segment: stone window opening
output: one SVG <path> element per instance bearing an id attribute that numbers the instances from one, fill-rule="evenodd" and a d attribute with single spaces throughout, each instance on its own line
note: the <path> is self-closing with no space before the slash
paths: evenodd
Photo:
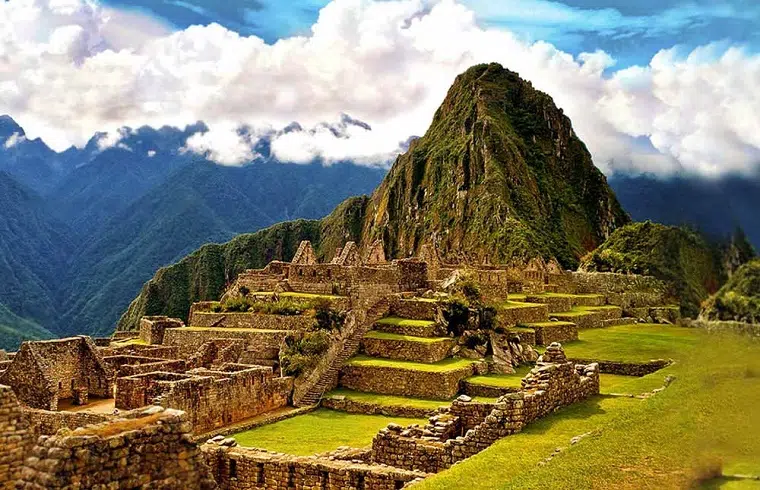
<path id="1" fill-rule="evenodd" d="M 301 276 L 303 276 L 303 270 L 301 269 L 298 270 L 298 275 Z"/>
<path id="2" fill-rule="evenodd" d="M 357 474 L 356 490 L 365 490 L 366 486 L 365 481 L 365 475 L 363 474 L 359 474 L 358 476 Z"/>
<path id="3" fill-rule="evenodd" d="M 71 382 L 71 390 L 73 391 L 75 388 L 75 380 L 72 379 Z"/>
<path id="4" fill-rule="evenodd" d="M 262 485 L 265 483 L 264 464 L 262 463 L 257 463 L 257 467 L 256 482 L 257 484 Z"/>
<path id="5" fill-rule="evenodd" d="M 230 459 L 229 464 L 229 474 L 231 479 L 237 479 L 238 476 L 237 471 L 237 461 L 234 459 Z"/>
<path id="6" fill-rule="evenodd" d="M 394 484 L 394 486 L 395 490 L 402 490 L 406 484 L 406 482 L 402 480 L 396 480 Z"/>
<path id="7" fill-rule="evenodd" d="M 325 471 L 321 471 L 320 485 L 322 490 L 328 490 L 329 488 L 329 472 Z"/>
<path id="8" fill-rule="evenodd" d="M 62 389 L 62 381 L 59 381 L 58 386 L 59 391 L 63 390 Z"/>
<path id="9" fill-rule="evenodd" d="M 295 469 L 293 465 L 289 465 L 288 467 L 287 488 L 295 488 Z"/>

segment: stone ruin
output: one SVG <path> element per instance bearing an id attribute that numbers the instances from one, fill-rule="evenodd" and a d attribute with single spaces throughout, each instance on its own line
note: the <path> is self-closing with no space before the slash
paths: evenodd
<path id="1" fill-rule="evenodd" d="M 272 489 L 289 488 L 395 490 L 447 468 L 558 409 L 599 393 L 599 364 L 567 359 L 558 342 L 578 338 L 575 324 L 548 320 L 575 306 L 566 298 L 541 296 L 543 292 L 596 293 L 614 315 L 591 317 L 587 329 L 619 323 L 622 309 L 648 316 L 664 301 L 664 287 L 655 279 L 636 276 L 566 272 L 554 261 L 535 260 L 507 265 L 444 263 L 433 246 L 424 245 L 419 258 L 387 260 L 381 240 L 362 250 L 349 241 L 328 264 L 319 262 L 310 243 L 303 241 L 291 262 L 271 262 L 266 268 L 242 272 L 221 299 L 245 296 L 260 301 L 275 301 L 282 295 L 323 295 L 334 310 L 347 313 L 347 320 L 314 370 L 301 380 L 279 375 L 279 351 L 287 334 L 312 329 L 313 316 L 216 311 L 214 303 L 198 303 L 192 306 L 188 323 L 165 317 L 143 317 L 139 333 L 125 334 L 100 347 L 86 337 L 23 344 L 18 353 L 0 353 L 0 386 L 0 410 L 0 446 L 10 448 L 0 455 L 0 488 L 63 488 L 80 482 L 84 487 Z M 325 393 L 337 386 L 388 394 L 448 400 L 467 392 L 449 406 L 433 412 L 402 413 L 409 416 L 431 415 L 425 427 L 391 425 L 376 435 L 371 447 L 306 458 L 241 448 L 221 435 L 200 446 L 193 442 L 292 406 L 319 405 Z M 513 310 L 499 311 L 490 339 L 493 361 L 475 360 L 468 366 L 442 373 L 398 372 L 388 368 L 351 366 L 347 361 L 360 351 L 372 356 L 431 363 L 463 354 L 462 339 L 449 338 L 442 319 L 442 286 L 457 276 L 475 280 L 486 297 L 505 298 L 518 291 L 531 303 Z M 536 364 L 519 389 L 477 394 L 464 380 L 471 375 L 506 371 L 525 363 Z M 366 335 L 374 328 L 393 334 L 440 338 L 423 344 L 409 344 L 400 339 Z M 363 412 L 375 409 L 346 401 L 324 400 L 325 405 Z M 378 321 L 389 315 L 415 320 L 413 326 L 388 324 L 378 327 Z M 476 403 L 468 395 L 498 398 L 495 403 Z M 548 346 L 538 360 L 532 345 Z M 634 366 L 634 375 L 652 369 L 658 366 Z M 632 369 L 628 366 L 604 366 L 608 369 Z M 105 403 L 109 410 L 88 409 Z M 530 329 L 514 329 L 521 324 L 535 325 Z"/>

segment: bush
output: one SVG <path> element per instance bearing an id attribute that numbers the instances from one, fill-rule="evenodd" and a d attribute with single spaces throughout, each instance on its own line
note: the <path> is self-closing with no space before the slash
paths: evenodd
<path id="1" fill-rule="evenodd" d="M 326 352 L 330 344 L 329 334 L 324 331 L 311 331 L 298 334 L 289 334 L 286 338 L 280 352 L 280 362 L 282 373 L 287 376 L 293 376 L 297 377 L 314 368 L 322 355 Z"/>
<path id="2" fill-rule="evenodd" d="M 457 337 L 461 336 L 468 326 L 470 312 L 469 307 L 466 303 L 458 299 L 453 299 L 447 303 L 443 313 L 444 318 L 447 323 L 447 331 Z"/>
<path id="3" fill-rule="evenodd" d="M 480 304 L 482 300 L 482 294 L 479 285 L 474 281 L 470 279 L 465 279 L 458 285 L 458 289 L 467 301 L 472 305 Z"/>
<path id="4" fill-rule="evenodd" d="M 245 286 L 240 286 L 238 289 L 239 294 L 244 297 L 247 297 L 250 292 L 250 289 Z"/>
<path id="5" fill-rule="evenodd" d="M 325 299 L 316 299 L 312 305 L 315 311 L 316 324 L 316 328 L 320 330 L 330 331 L 335 330 L 340 330 L 345 322 L 346 314 L 342 312 L 337 312 L 332 309 L 332 305 L 330 301 Z"/>

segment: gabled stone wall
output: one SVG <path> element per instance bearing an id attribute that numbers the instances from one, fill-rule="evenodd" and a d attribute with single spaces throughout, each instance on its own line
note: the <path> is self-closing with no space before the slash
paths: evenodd
<path id="1" fill-rule="evenodd" d="M 9 490 L 15 488 L 15 482 L 21 475 L 21 471 L 25 457 L 30 451 L 33 445 L 33 435 L 29 430 L 29 419 L 22 409 L 12 389 L 7 386 L 0 385 L 0 490 Z"/>

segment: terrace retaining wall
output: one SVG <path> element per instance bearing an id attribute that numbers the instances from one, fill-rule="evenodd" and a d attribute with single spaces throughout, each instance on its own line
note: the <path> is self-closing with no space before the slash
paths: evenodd
<path id="1" fill-rule="evenodd" d="M 430 399 L 449 400 L 455 397 L 458 391 L 460 380 L 473 375 L 477 369 L 475 365 L 443 372 L 430 372 L 417 370 L 376 366 L 354 366 L 349 364 L 342 369 L 340 379 L 340 385 L 353 390 Z"/>

